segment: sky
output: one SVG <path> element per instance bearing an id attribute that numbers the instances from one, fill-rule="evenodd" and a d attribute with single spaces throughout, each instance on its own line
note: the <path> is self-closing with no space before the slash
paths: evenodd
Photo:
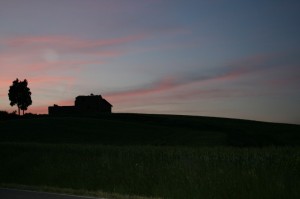
<path id="1" fill-rule="evenodd" d="M 62 105 L 73 105 L 76 95 L 100 94 L 113 105 L 113 112 L 155 113 L 162 114 L 196 115 L 235 118 L 300 124 L 300 2 L 296 0 L 254 0 L 250 1 L 232 0 L 53 0 L 0 0 L 0 110 L 13 111 L 18 109 L 9 105 L 8 92 L 9 87 L 16 78 L 28 80 L 32 95 L 33 104 L 29 107 L 28 112 L 42 114 L 48 112 L 48 106 L 55 104 Z"/>

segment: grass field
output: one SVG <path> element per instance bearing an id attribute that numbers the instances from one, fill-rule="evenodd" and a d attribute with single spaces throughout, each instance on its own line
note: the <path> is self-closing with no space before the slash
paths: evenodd
<path id="1" fill-rule="evenodd" d="M 2 183 L 12 183 L 36 186 L 44 186 L 85 190 L 93 192 L 100 190 L 104 192 L 134 195 L 149 196 L 165 198 L 283 198 L 299 198 L 300 176 L 300 151 L 298 147 L 266 148 L 262 149 L 250 148 L 239 149 L 228 147 L 207 148 L 165 147 L 141 146 L 104 146 L 53 144 L 30 144 L 0 144 L 0 151 L 1 162 L 0 169 L 0 178 Z"/>
<path id="2" fill-rule="evenodd" d="M 101 118 L 42 118 L 0 121 L 0 184 L 10 184 L 25 185 L 33 187 L 52 187 L 58 190 L 77 190 L 94 195 L 109 196 L 113 198 L 131 198 L 124 195 L 163 198 L 291 198 L 300 198 L 300 138 L 300 130 L 298 125 L 275 124 L 250 121 L 217 118 L 155 115 L 117 114 Z"/>
<path id="3" fill-rule="evenodd" d="M 160 146 L 164 145 L 171 146 L 228 146 L 249 147 L 276 146 L 300 146 L 300 125 L 293 125 L 270 123 L 231 119 L 207 117 L 178 116 L 170 115 L 125 114 L 124 114 L 114 114 L 110 115 L 103 115 L 96 118 L 75 118 L 65 117 L 57 118 L 45 117 L 29 119 L 12 120 L 0 122 L 0 130 L 1 142 L 17 142 L 58 143 L 67 143 L 113 145 L 156 145 Z"/>

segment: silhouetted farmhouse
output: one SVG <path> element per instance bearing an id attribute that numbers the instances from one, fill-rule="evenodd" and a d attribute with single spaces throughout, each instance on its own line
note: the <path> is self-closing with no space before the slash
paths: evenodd
<path id="1" fill-rule="evenodd" d="M 95 95 L 91 94 L 90 96 L 80 96 L 76 97 L 75 104 L 75 106 L 60 106 L 56 105 L 48 107 L 48 111 L 49 115 L 76 115 L 100 113 L 111 113 L 112 111 L 112 105 L 107 101 L 100 95 Z"/>

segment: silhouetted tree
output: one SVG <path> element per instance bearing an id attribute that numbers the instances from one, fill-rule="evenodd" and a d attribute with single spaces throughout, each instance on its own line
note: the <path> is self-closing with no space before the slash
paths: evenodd
<path id="1" fill-rule="evenodd" d="M 29 106 L 32 104 L 31 95 L 30 89 L 28 87 L 28 83 L 26 79 L 23 81 L 19 81 L 17 78 L 10 87 L 8 95 L 9 97 L 11 107 L 12 106 L 17 105 L 18 109 L 18 113 L 20 116 L 20 110 L 22 110 L 24 116 L 24 111 L 27 110 L 28 106 Z"/>

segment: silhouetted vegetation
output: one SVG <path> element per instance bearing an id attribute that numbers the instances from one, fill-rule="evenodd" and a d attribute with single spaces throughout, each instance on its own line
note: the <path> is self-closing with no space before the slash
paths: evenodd
<path id="1" fill-rule="evenodd" d="M 3 120 L 8 120 L 20 118 L 18 117 L 20 116 L 15 113 L 17 112 L 12 112 L 10 113 L 6 111 L 0 111 L 0 121 Z"/>
<path id="2" fill-rule="evenodd" d="M 11 120 L 28 119 L 33 119 L 44 118 L 48 117 L 48 115 L 28 113 L 26 113 L 23 115 L 19 115 L 18 116 L 17 111 L 14 111 L 10 113 L 6 111 L 0 111 L 0 121 L 3 120 Z"/>
<path id="3" fill-rule="evenodd" d="M 10 87 L 9 90 L 8 97 L 9 95 L 10 105 L 12 106 L 17 105 L 18 109 L 18 113 L 20 116 L 20 110 L 22 110 L 24 116 L 24 111 L 32 104 L 31 95 L 30 89 L 28 87 L 28 83 L 26 79 L 23 81 L 19 81 L 17 78 Z"/>

